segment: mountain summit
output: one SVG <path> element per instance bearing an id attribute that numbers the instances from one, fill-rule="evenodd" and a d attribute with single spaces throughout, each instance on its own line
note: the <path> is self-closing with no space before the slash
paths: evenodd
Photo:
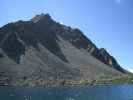
<path id="1" fill-rule="evenodd" d="M 41 13 L 43 14 L 37 15 L 30 20 L 35 23 L 36 23 L 44 19 L 51 20 L 52 20 L 50 15 L 49 14 L 45 14 Z"/>
<path id="2" fill-rule="evenodd" d="M 37 15 L 29 21 L 19 21 L 14 23 L 10 23 L 0 28 L 0 80 L 0 84 L 5 84 L 17 86 L 58 86 L 70 81 L 93 80 L 102 77 L 109 77 L 125 75 L 126 71 L 119 65 L 113 56 L 112 56 L 103 48 L 100 49 L 78 29 L 74 29 L 70 27 L 60 24 L 52 19 L 49 14 L 40 14 L 42 15 Z"/>

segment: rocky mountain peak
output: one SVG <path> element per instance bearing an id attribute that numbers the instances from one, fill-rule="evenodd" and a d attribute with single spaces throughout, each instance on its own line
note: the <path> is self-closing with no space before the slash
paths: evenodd
<path id="1" fill-rule="evenodd" d="M 51 20 L 51 16 L 49 14 L 45 14 L 41 13 L 43 14 L 37 15 L 30 20 L 35 23 L 36 23 L 44 19 Z"/>
<path id="2" fill-rule="evenodd" d="M 106 49 L 102 48 L 100 49 L 89 39 L 83 34 L 83 32 L 78 29 L 74 29 L 68 26 L 67 26 L 60 24 L 53 20 L 49 14 L 45 14 L 41 13 L 43 14 L 37 15 L 34 17 L 29 21 L 19 21 L 13 24 L 8 24 L 1 28 L 0 34 L 0 38 L 3 37 L 1 40 L 4 40 L 3 45 L 2 49 L 7 52 L 8 56 L 10 56 L 16 61 L 16 59 L 14 56 L 15 55 L 18 59 L 25 50 L 23 46 L 22 41 L 28 46 L 32 46 L 36 48 L 38 48 L 38 43 L 40 43 L 41 44 L 51 52 L 57 56 L 62 60 L 66 62 L 67 62 L 67 58 L 66 60 L 65 56 L 61 50 L 57 41 L 59 36 L 64 39 L 64 40 L 69 42 L 75 47 L 78 49 L 84 49 L 94 57 L 102 62 L 119 70 L 119 71 L 123 71 L 120 66 L 117 62 L 114 57 L 113 57 L 108 53 Z M 17 53 L 19 54 L 14 54 L 13 55 L 13 58 L 12 55 L 12 54 L 9 53 L 13 53 L 13 52 L 9 52 L 12 50 L 9 50 L 12 42 L 13 42 L 12 46 L 13 46 L 12 48 L 21 48 L 21 50 L 16 49 L 12 51 L 15 53 L 19 52 Z M 13 36 L 13 34 L 9 37 L 11 38 L 6 39 L 6 37 L 10 35 L 10 33 L 14 33 L 15 31 L 16 33 L 20 39 L 16 38 L 16 35 Z M 15 46 L 13 45 L 17 43 L 20 44 L 18 45 L 22 44 L 20 47 L 16 45 Z M 21 54 L 20 50 L 21 51 L 23 52 Z M 4 32 L 4 36 L 3 34 Z"/>
<path id="3" fill-rule="evenodd" d="M 63 25 L 53 20 L 49 14 L 45 14 L 41 14 L 34 17 L 29 21 L 18 21 L 14 23 L 10 23 L 0 28 L 0 80 L 0 84 L 7 84 L 15 86 L 24 86 L 28 85 L 39 86 L 61 85 L 68 81 L 75 81 L 83 79 L 88 80 L 92 80 L 102 76 L 110 77 L 118 75 L 124 75 L 125 71 L 117 62 L 114 57 L 109 54 L 104 48 L 99 49 L 90 39 L 83 34 L 83 32 L 78 29 L 75 29 L 68 26 Z M 8 77 L 8 81 L 2 79 L 7 79 Z"/>

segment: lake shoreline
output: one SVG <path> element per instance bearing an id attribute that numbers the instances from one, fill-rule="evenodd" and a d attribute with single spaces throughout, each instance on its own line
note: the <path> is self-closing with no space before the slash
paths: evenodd
<path id="1" fill-rule="evenodd" d="M 0 87 L 40 87 L 47 88 L 52 87 L 50 88 L 55 87 L 77 87 L 92 86 L 103 86 L 107 85 L 105 86 L 118 85 L 133 85 L 133 76 L 124 76 L 124 77 L 108 78 L 101 78 L 93 80 L 80 80 L 76 81 L 72 80 L 67 81 L 67 80 L 62 81 L 58 81 L 58 80 L 52 83 L 53 84 L 48 83 L 41 85 L 33 84 L 35 85 L 27 84 L 18 84 L 2 83 L 1 82 Z"/>

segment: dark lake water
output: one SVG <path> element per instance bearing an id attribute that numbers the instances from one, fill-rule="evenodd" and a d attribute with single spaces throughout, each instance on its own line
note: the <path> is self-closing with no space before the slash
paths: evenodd
<path id="1" fill-rule="evenodd" d="M 119 86 L 96 86 L 80 87 L 76 87 L 70 88 L 66 87 L 62 88 L 24 88 L 6 87 L 0 87 L 0 100 L 133 100 L 133 86 L 127 85 L 123 85 Z"/>

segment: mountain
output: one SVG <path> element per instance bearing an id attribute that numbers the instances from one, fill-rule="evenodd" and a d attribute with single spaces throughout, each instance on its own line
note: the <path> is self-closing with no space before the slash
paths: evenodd
<path id="1" fill-rule="evenodd" d="M 61 24 L 53 20 L 49 14 L 40 14 L 42 15 L 37 15 L 29 21 L 18 21 L 14 23 L 10 23 L 0 28 L 0 84 L 2 85 L 4 84 L 16 86 L 57 86 L 65 84 L 65 82 L 73 81 L 88 80 L 93 80 L 102 77 L 112 77 L 125 75 L 128 72 L 122 68 L 117 62 L 113 56 L 112 56 L 103 48 L 100 49 L 78 29 L 69 27 Z"/>

